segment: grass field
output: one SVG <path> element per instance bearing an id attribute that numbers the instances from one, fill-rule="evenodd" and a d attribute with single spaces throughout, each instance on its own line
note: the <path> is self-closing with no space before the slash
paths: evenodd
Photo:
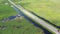
<path id="1" fill-rule="evenodd" d="M 15 12 L 15 10 L 11 7 L 12 6 L 8 4 L 4 4 L 9 2 L 0 1 L 1 2 L 0 5 L 0 19 L 5 18 L 9 16 L 17 14 L 17 12 Z"/>
<path id="2" fill-rule="evenodd" d="M 28 10 L 32 11 L 38 15 L 48 20 L 54 24 L 58 26 L 60 26 L 60 22 L 59 24 L 60 20 L 60 0 L 19 0 L 15 3 L 20 4 L 25 8 Z M 15 0 L 15 1 L 16 1 L 17 0 Z"/>
<path id="3" fill-rule="evenodd" d="M 13 20 L 12 20 L 2 23 L 4 22 L 0 22 L 0 26 L 6 26 L 6 29 L 4 30 L 3 31 L 0 27 L 0 34 L 42 34 L 43 31 L 39 28 L 36 27 L 30 22 L 23 17 L 22 18 L 24 19 L 17 20 L 19 19 Z M 11 6 L 7 1 L 8 0 L 0 0 L 0 20 L 4 18 L 6 18 L 13 15 L 16 15 L 17 13 Z M 14 26 L 20 26 L 22 27 L 15 29 L 17 28 L 12 27 Z"/>
<path id="4" fill-rule="evenodd" d="M 9 21 L 4 23 L 1 22 L 0 25 L 1 26 L 5 25 L 6 27 L 6 29 L 4 30 L 0 29 L 0 34 L 42 34 L 43 31 L 40 29 L 36 27 L 28 21 L 27 20 L 23 18 L 23 19 L 18 21 L 18 20 Z M 14 26 L 20 26 L 20 28 L 14 28 Z"/>

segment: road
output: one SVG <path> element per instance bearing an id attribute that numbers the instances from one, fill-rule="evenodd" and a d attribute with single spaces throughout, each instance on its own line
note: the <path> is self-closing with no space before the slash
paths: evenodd
<path id="1" fill-rule="evenodd" d="M 47 23 L 41 19 L 29 12 L 22 7 L 17 5 L 13 2 L 10 0 L 8 0 L 11 4 L 19 9 L 26 15 L 32 19 L 40 24 L 53 32 L 57 34 L 60 34 L 58 31 L 58 29 L 57 29 L 51 25 Z"/>

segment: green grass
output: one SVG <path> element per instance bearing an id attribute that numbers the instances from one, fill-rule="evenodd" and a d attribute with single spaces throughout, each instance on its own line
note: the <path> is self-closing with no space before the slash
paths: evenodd
<path id="1" fill-rule="evenodd" d="M 18 19 L 5 22 L 4 23 L 0 22 L 0 26 L 6 25 L 4 26 L 6 26 L 6 30 L 4 30 L 0 29 L 0 34 L 42 34 L 43 31 L 39 28 L 34 26 L 34 25 L 23 17 L 23 19 L 18 20 Z M 6 18 L 13 15 L 16 15 L 18 13 L 11 7 L 10 3 L 7 5 L 5 5 L 6 1 L 8 4 L 8 1 L 6 0 L 0 0 L 0 20 L 4 18 Z M 14 25 L 18 26 L 19 25 L 23 27 L 17 29 L 13 28 Z"/>
<path id="2" fill-rule="evenodd" d="M 18 1 L 16 2 L 17 4 L 21 4 L 24 8 L 26 8 L 27 10 L 33 11 L 35 13 L 38 15 L 48 20 L 54 24 L 58 26 L 60 26 L 60 23 L 59 22 L 60 22 L 60 5 L 59 4 L 60 4 L 60 0 L 23 0 L 18 2 Z M 20 3 L 19 3 L 20 2 Z"/>
<path id="3" fill-rule="evenodd" d="M 5 18 L 9 16 L 17 14 L 17 13 L 12 7 L 11 8 L 9 4 L 7 5 L 4 4 L 6 3 L 0 3 L 0 19 Z"/>
<path id="4" fill-rule="evenodd" d="M 1 21 L 0 25 L 4 25 L 7 26 L 6 30 L 1 30 L 0 28 L 1 33 L 0 34 L 42 34 L 43 31 L 40 29 L 36 27 L 28 21 L 27 20 L 23 18 L 24 19 L 17 21 L 19 20 L 14 20 L 6 22 L 3 24 Z M 21 26 L 23 26 L 17 29 L 13 28 L 14 25 L 19 26 L 17 25 Z"/>

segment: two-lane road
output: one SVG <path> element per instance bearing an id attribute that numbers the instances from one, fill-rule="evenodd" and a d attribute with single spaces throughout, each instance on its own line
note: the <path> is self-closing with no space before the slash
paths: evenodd
<path id="1" fill-rule="evenodd" d="M 17 5 L 13 2 L 10 0 L 8 0 L 11 4 L 19 9 L 26 15 L 32 19 L 40 24 L 50 30 L 57 34 L 60 34 L 58 31 L 58 29 L 57 29 L 51 25 L 47 23 L 41 19 L 29 12 L 22 7 Z"/>

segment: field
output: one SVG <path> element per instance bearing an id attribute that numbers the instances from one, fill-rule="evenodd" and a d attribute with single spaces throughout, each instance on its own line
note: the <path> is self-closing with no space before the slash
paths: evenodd
<path id="1" fill-rule="evenodd" d="M 22 16 L 22 19 L 21 16 L 19 20 L 19 18 L 17 19 L 12 20 L 4 22 L 1 22 L 0 20 L 0 30 L 0 34 L 42 34 L 43 31 L 39 28 L 34 26 L 32 23 L 27 20 Z M 12 7 L 10 4 L 10 2 L 9 4 L 7 0 L 0 0 L 0 19 L 1 20 L 10 16 L 13 16 L 17 14 L 17 13 Z M 3 29 L 4 27 L 1 28 L 1 26 L 5 26 L 5 29 Z M 15 28 L 15 26 L 19 26 L 20 27 Z"/>
<path id="2" fill-rule="evenodd" d="M 15 0 L 16 4 L 20 4 L 26 9 L 32 11 L 38 15 L 48 20 L 54 24 L 58 26 L 60 26 L 60 22 L 59 24 L 60 20 L 60 4 L 59 6 L 60 2 L 59 3 L 60 0 L 18 0 L 16 3 L 16 0 Z"/>
<path id="3" fill-rule="evenodd" d="M 21 19 L 23 20 L 18 20 L 20 21 L 16 20 L 10 21 L 3 23 L 1 21 L 0 26 L 6 26 L 6 29 L 5 30 L 1 29 L 0 30 L 0 34 L 42 34 L 42 30 L 36 27 L 28 21 L 25 19 Z M 19 28 L 15 28 L 14 26 L 19 26 Z"/>

